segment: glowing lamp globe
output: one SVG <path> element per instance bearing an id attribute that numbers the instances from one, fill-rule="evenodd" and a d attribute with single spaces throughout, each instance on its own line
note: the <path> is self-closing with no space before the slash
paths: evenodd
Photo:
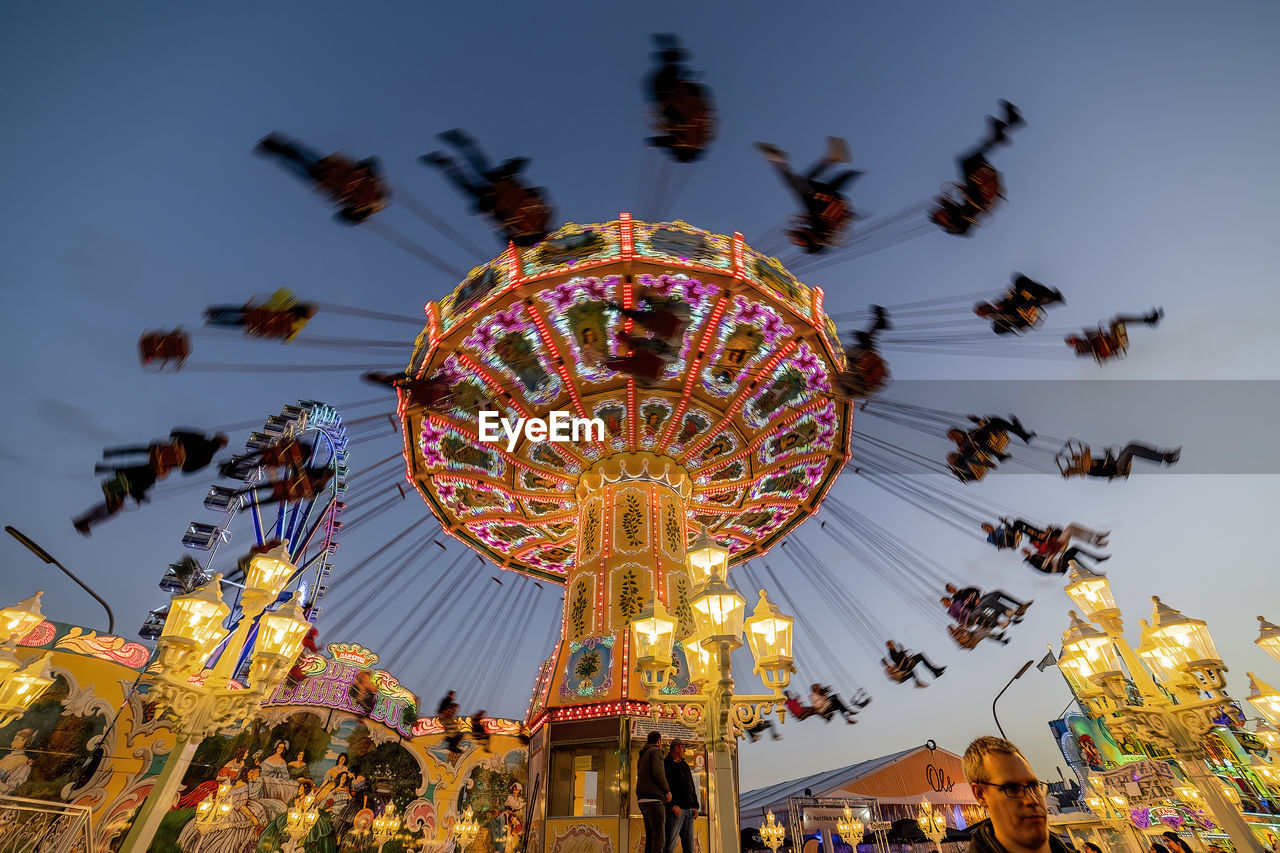
<path id="1" fill-rule="evenodd" d="M 777 822 L 772 811 L 768 811 L 765 820 L 760 829 L 760 833 L 762 840 L 766 846 L 775 851 L 779 848 L 785 839 L 786 832 L 785 827 Z"/>
<path id="2" fill-rule="evenodd" d="M 1143 619 L 1138 621 L 1142 630 L 1140 642 L 1136 650 L 1137 653 L 1159 681 L 1170 684 L 1176 684 L 1184 680 L 1185 675 L 1183 671 L 1181 658 L 1151 636 L 1151 629 L 1147 620 Z"/>
<path id="3" fill-rule="evenodd" d="M 1089 679 L 1094 673 L 1086 657 L 1074 653 L 1066 647 L 1066 641 L 1069 633 L 1063 631 L 1063 647 L 1058 657 L 1057 664 L 1059 669 L 1067 680 L 1076 695 L 1087 696 L 1096 693 L 1097 689 Z"/>
<path id="4" fill-rule="evenodd" d="M 1093 676 L 1120 670 L 1119 660 L 1111 639 L 1103 632 L 1080 620 L 1074 610 L 1069 613 L 1071 620 L 1070 628 L 1064 636 L 1064 651 L 1072 665 L 1076 666 L 1082 676 L 1088 679 Z"/>
<path id="5" fill-rule="evenodd" d="M 642 673 L 646 687 L 656 691 L 666 685 L 673 663 L 672 652 L 676 623 L 668 614 L 665 607 L 655 595 L 632 623 L 634 645 L 638 669 Z"/>
<path id="6" fill-rule="evenodd" d="M 1251 693 L 1247 698 L 1257 711 L 1273 726 L 1280 727 L 1280 692 L 1270 685 L 1252 673 L 1249 673 Z"/>
<path id="7" fill-rule="evenodd" d="M 25 666 L 12 672 L 0 682 L 0 725 L 6 725 L 31 706 L 31 704 L 53 684 L 54 678 L 50 670 L 51 653 L 47 653 L 38 660 L 33 661 Z"/>
<path id="8" fill-rule="evenodd" d="M 760 590 L 760 599 L 751 617 L 746 620 L 744 625 L 747 641 L 755 661 L 755 671 L 759 673 L 766 686 L 776 691 L 787 688 L 794 667 L 792 653 L 792 631 L 794 619 L 782 613 L 769 599 L 765 590 Z"/>
<path id="9" fill-rule="evenodd" d="M 245 574 L 245 582 L 246 588 L 261 590 L 269 594 L 272 599 L 278 596 L 296 569 L 288 555 L 288 542 L 284 541 L 269 550 L 252 555 L 249 559 Z"/>
<path id="10" fill-rule="evenodd" d="M 1278 662 L 1280 662 L 1280 626 L 1271 623 L 1262 616 L 1257 616 L 1260 625 L 1259 636 L 1254 642 Z"/>
<path id="11" fill-rule="evenodd" d="M 855 848 L 860 842 L 865 832 L 865 828 L 863 822 L 854 816 L 850 807 L 846 805 L 843 810 L 843 814 L 837 821 L 837 830 L 841 838 L 847 843 Z"/>
<path id="12" fill-rule="evenodd" d="M 208 582 L 187 594 L 173 597 L 159 641 L 160 648 L 173 648 L 185 654 L 179 655 L 180 660 L 169 661 L 169 665 L 184 666 L 202 662 L 211 653 L 223 631 L 223 623 L 231 610 L 222 599 L 220 588 L 222 573 L 214 573 Z M 195 654 L 199 661 L 188 660 L 189 654 Z"/>
<path id="13" fill-rule="evenodd" d="M 741 646 L 746 600 L 717 574 L 712 574 L 690 602 L 698 633 L 705 645 L 718 645 L 727 643 L 731 650 Z"/>
<path id="14" fill-rule="evenodd" d="M 35 595 L 17 604 L 6 607 L 0 611 L 0 643 L 6 642 L 11 638 L 20 640 L 43 621 L 43 617 L 40 604 L 43 591 L 38 591 Z"/>
<path id="15" fill-rule="evenodd" d="M 704 524 L 697 539 L 688 551 L 687 562 L 690 569 L 693 585 L 699 586 L 707 581 L 713 573 L 719 574 L 723 577 L 727 571 L 729 550 L 717 543 L 708 533 Z"/>
<path id="16" fill-rule="evenodd" d="M 257 639 L 254 650 L 254 685 L 266 687 L 284 666 L 296 660 L 302 648 L 303 641 L 312 626 L 300 605 L 301 600 L 300 593 L 295 592 L 290 601 L 274 611 L 264 614 L 260 620 Z"/>
<path id="17" fill-rule="evenodd" d="M 16 657 L 16 639 L 11 638 L 0 647 L 0 683 L 3 683 L 9 674 L 17 670 L 21 664 L 20 660 Z"/>
<path id="18" fill-rule="evenodd" d="M 1151 641 L 1168 653 L 1169 657 L 1176 661 L 1181 672 L 1185 673 L 1184 680 L 1190 679 L 1187 689 L 1219 691 L 1225 688 L 1225 673 L 1227 669 L 1217 652 L 1206 623 L 1202 620 L 1186 617 L 1181 612 L 1162 603 L 1158 596 L 1153 596 L 1153 617 L 1148 635 Z"/>
<path id="19" fill-rule="evenodd" d="M 1269 749 L 1280 753 L 1280 730 L 1265 719 L 1261 718 L 1255 724 L 1254 735 L 1262 741 Z"/>
<path id="20" fill-rule="evenodd" d="M 1109 614 L 1118 610 L 1105 575 L 1091 571 L 1073 560 L 1065 590 L 1075 603 L 1090 620 L 1101 614 Z"/>
<path id="21" fill-rule="evenodd" d="M 717 658 L 711 651 L 703 647 L 699 638 L 694 635 L 685 639 L 682 643 L 689 672 L 689 680 L 691 684 L 704 684 L 719 677 Z"/>

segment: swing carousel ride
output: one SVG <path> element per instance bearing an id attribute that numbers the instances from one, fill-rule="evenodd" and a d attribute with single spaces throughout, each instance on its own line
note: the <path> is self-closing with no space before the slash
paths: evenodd
<path id="1" fill-rule="evenodd" d="M 396 411 L 352 419 L 350 412 L 391 398 L 286 408 L 311 413 L 284 430 L 278 417 L 251 438 L 250 453 L 296 438 L 324 413 L 342 432 L 304 445 L 318 456 L 307 465 L 241 472 L 250 490 L 215 484 L 204 503 L 225 520 L 193 525 L 184 544 L 210 551 L 209 559 L 183 570 L 199 580 L 214 570 L 213 553 L 237 512 L 251 516 L 256 543 L 295 537 L 311 619 L 323 594 L 344 587 L 329 617 L 345 631 L 379 631 L 419 682 L 500 691 L 532 625 L 548 618 L 547 647 L 561 641 L 537 679 L 534 709 L 598 697 L 642 699 L 643 690 L 607 691 L 611 666 L 598 659 L 593 677 L 573 683 L 573 656 L 624 642 L 628 624 L 650 600 L 662 600 L 688 630 L 688 600 L 697 583 L 685 560 L 695 541 L 719 541 L 743 589 L 771 586 L 792 613 L 828 607 L 867 661 L 878 659 L 894 682 L 914 678 L 883 661 L 886 642 L 936 626 L 964 650 L 1004 636 L 1023 611 L 983 611 L 977 588 L 831 491 L 842 470 L 952 528 L 1008 551 L 1024 536 L 1039 552 L 1031 566 L 1049 575 L 1068 571 L 1066 522 L 1039 524 L 970 485 L 1007 460 L 1046 474 L 1124 478 L 1134 458 L 1174 464 L 1178 452 L 1137 447 L 1103 455 L 1078 440 L 1032 432 L 1015 417 L 939 409 L 927 402 L 887 398 L 885 352 L 1110 360 L 1127 351 L 1126 323 L 1158 324 L 1163 312 L 1117 317 L 1095 330 L 1045 329 L 1046 311 L 1066 301 L 1061 291 L 1014 272 L 1010 287 L 827 315 L 823 290 L 798 278 L 931 233 L 973 237 L 1005 199 L 1005 182 L 988 158 L 1027 123 L 1016 106 L 1003 101 L 977 147 L 956 157 L 960 181 L 896 212 L 862 221 L 842 191 L 858 172 L 820 176 L 851 157 L 843 140 L 831 138 L 818 164 L 801 177 L 775 145 L 757 145 L 803 207 L 749 245 L 742 236 L 711 233 L 663 216 L 717 133 L 711 92 L 686 66 L 677 42 L 663 35 L 651 85 L 653 146 L 662 158 L 645 222 L 624 212 L 613 222 L 555 227 L 548 193 L 525 182 L 526 158 L 491 164 L 468 133 L 454 129 L 438 135 L 460 158 L 437 151 L 421 156 L 490 220 L 506 250 L 491 258 L 401 185 L 390 186 L 377 159 L 322 154 L 274 132 L 255 151 L 275 160 L 331 203 L 342 226 L 363 228 L 439 270 L 457 289 L 426 305 L 424 318 L 301 300 L 288 291 L 204 312 L 209 331 L 148 330 L 138 344 L 145 369 L 220 372 L 398 370 L 364 377 L 396 391 Z M 221 333 L 376 357 L 379 364 L 215 364 L 192 361 L 192 337 L 213 340 Z M 895 632 L 854 587 L 855 581 L 793 533 L 823 507 L 817 530 L 912 608 L 917 618 Z M 416 517 L 348 569 L 329 577 L 337 537 L 386 512 L 404 511 L 406 477 L 430 509 L 432 522 Z M 810 676 L 857 688 L 856 665 L 816 631 L 797 644 Z M 461 630 L 489 634 L 482 663 L 414 658 L 402 637 L 426 647 Z M 415 341 L 313 336 L 311 318 L 336 315 L 349 335 L 355 322 L 410 324 L 422 330 Z M 403 209 L 480 262 L 468 272 L 426 249 L 393 221 Z M 390 456 L 347 474 L 347 439 L 354 445 L 396 441 Z M 316 464 L 337 474 L 320 500 L 287 484 Z M 783 587 L 770 559 L 786 559 L 813 594 Z M 565 589 L 560 619 L 546 615 L 544 581 Z M 380 608 L 420 594 L 399 623 L 378 619 Z M 282 501 L 274 525 L 260 519 L 258 500 Z M 901 432 L 876 432 L 878 422 L 929 436 L 907 446 Z M 474 556 L 513 575 L 474 571 Z M 488 597 L 479 590 L 486 574 L 503 590 Z M 572 421 L 573 436 L 553 433 L 560 418 Z M 1072 332 L 1065 349 L 1044 336 Z M 169 574 L 165 589 L 191 588 Z M 461 611 L 471 622 L 438 618 Z M 466 546 L 451 550 L 442 531 Z"/>

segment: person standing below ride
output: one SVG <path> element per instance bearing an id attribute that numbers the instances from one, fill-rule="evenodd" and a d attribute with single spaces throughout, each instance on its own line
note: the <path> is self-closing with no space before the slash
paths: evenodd
<path id="1" fill-rule="evenodd" d="M 1069 848 L 1055 835 L 1049 834 L 1045 798 L 1046 786 L 1038 780 L 1030 765 L 1017 747 L 1007 740 L 990 736 L 976 738 L 966 749 L 963 759 L 964 775 L 979 803 L 986 808 L 989 818 L 971 827 L 968 853 L 1069 853 Z"/>
<path id="2" fill-rule="evenodd" d="M 1007 132 L 1026 124 L 1018 109 L 1010 102 L 1001 100 L 1003 118 L 988 116 L 989 132 L 977 147 L 956 158 L 964 184 L 957 186 L 959 193 L 958 199 L 943 193 L 935 199 L 936 206 L 930 215 L 930 220 L 949 234 L 967 235 L 983 216 L 989 213 L 997 198 L 1003 197 L 1000 173 L 987 161 L 987 156 L 997 145 L 1007 143 Z"/>
<path id="3" fill-rule="evenodd" d="M 909 678 L 914 681 L 917 688 L 923 688 L 927 686 L 916 676 L 914 671 L 917 666 L 922 664 L 931 671 L 935 679 L 941 677 L 945 672 L 946 668 L 937 666 L 928 661 L 922 653 L 909 653 L 892 640 L 888 640 L 885 644 L 888 651 L 889 660 L 892 665 L 886 665 L 887 670 L 898 673 L 902 676 L 899 680 L 905 680 Z"/>
<path id="4" fill-rule="evenodd" d="M 845 170 L 824 179 L 823 174 L 835 164 L 851 162 L 846 141 L 840 138 L 828 137 L 826 154 L 802 177 L 791 169 L 786 152 L 771 144 L 756 142 L 756 147 L 776 169 L 787 186 L 797 195 L 805 212 L 794 219 L 793 226 L 787 232 L 791 242 L 807 253 L 814 254 L 836 245 L 854 216 L 852 209 L 842 191 L 849 182 L 864 173 L 851 169 Z"/>
<path id="5" fill-rule="evenodd" d="M 664 767 L 661 745 L 661 733 L 655 730 L 648 733 L 645 745 L 639 753 L 637 765 L 637 776 L 634 788 L 637 803 L 643 817 L 645 840 L 642 853 L 664 853 L 666 842 L 665 822 L 666 806 L 673 798 Z"/>
<path id="6" fill-rule="evenodd" d="M 685 747 L 682 740 L 674 739 L 663 765 L 665 776 L 670 793 L 665 816 L 665 834 L 664 853 L 674 853 L 677 837 L 683 853 L 695 853 L 694 834 L 694 822 L 700 807 L 697 789 L 689 766 L 685 760 Z"/>

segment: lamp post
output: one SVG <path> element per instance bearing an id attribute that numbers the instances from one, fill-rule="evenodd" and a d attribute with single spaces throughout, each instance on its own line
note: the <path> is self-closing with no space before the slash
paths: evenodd
<path id="1" fill-rule="evenodd" d="M 480 826 L 474 818 L 472 808 L 468 807 L 465 812 L 463 818 L 456 822 L 453 831 L 461 852 L 465 853 L 467 847 L 477 836 L 480 830 Z"/>
<path id="2" fill-rule="evenodd" d="M 145 853 L 201 740 L 239 721 L 254 716 L 263 697 L 278 686 L 302 648 L 302 641 L 311 626 L 302 610 L 298 593 L 276 610 L 268 611 L 295 572 L 284 542 L 271 550 L 251 556 L 245 571 L 245 586 L 240 601 L 241 617 L 228 638 L 223 623 L 231 611 L 220 592 L 222 575 L 215 573 L 209 582 L 187 594 L 173 597 L 152 663 L 143 675 L 151 697 L 173 715 L 174 747 L 140 810 L 121 849 L 122 853 Z M 247 686 L 234 680 L 244 654 L 250 653 Z M 220 644 L 223 648 L 212 668 L 206 668 L 211 655 Z"/>
<path id="3" fill-rule="evenodd" d="M 1259 637 L 1253 642 L 1278 662 L 1280 662 L 1280 626 L 1271 623 L 1261 615 L 1257 617 L 1260 624 Z"/>
<path id="4" fill-rule="evenodd" d="M 32 597 L 23 601 L 0 610 L 0 643 L 21 639 L 44 620 L 41 608 L 41 598 L 44 591 L 37 591 Z"/>
<path id="5" fill-rule="evenodd" d="M 661 702 L 659 693 L 669 678 L 675 626 L 655 594 L 648 606 L 631 623 L 636 659 L 656 718 L 664 710 L 674 713 L 682 723 L 703 729 L 710 749 L 710 798 L 713 802 L 711 844 L 713 853 L 731 853 L 738 849 L 737 799 L 734 781 L 733 756 L 738 736 L 776 710 L 781 722 L 785 714 L 783 693 L 794 670 L 792 654 L 792 618 L 779 612 L 762 589 L 753 615 L 744 621 L 745 599 L 723 579 L 729 552 L 703 532 L 688 552 L 688 565 L 694 579 L 703 579 L 689 603 L 696 628 L 683 642 L 689 663 L 691 683 L 701 683 L 699 694 L 678 696 L 678 702 Z M 744 630 L 755 661 L 754 671 L 773 692 L 763 695 L 735 694 L 730 652 L 742 645 Z"/>
<path id="6" fill-rule="evenodd" d="M 114 635 L 114 615 L 110 607 L 105 600 L 73 573 L 40 546 L 20 531 L 8 524 L 4 530 L 22 544 L 45 563 L 54 565 L 70 578 L 103 606 L 108 616 L 108 624 L 107 633 Z"/>
<path id="7" fill-rule="evenodd" d="M 837 831 L 842 839 L 856 851 L 865 833 L 865 826 L 861 820 L 854 816 L 850 807 L 845 804 L 842 816 L 837 819 Z"/>
<path id="8" fill-rule="evenodd" d="M 763 842 L 773 853 L 777 853 L 778 848 L 782 845 L 786 834 L 785 827 L 777 822 L 772 811 L 768 811 L 764 822 L 759 831 Z"/>
<path id="9" fill-rule="evenodd" d="M 213 831 L 223 825 L 233 808 L 230 798 L 232 783 L 224 779 L 218 786 L 213 796 L 207 797 L 198 804 L 195 819 L 197 829 L 201 839 L 208 833 Z M 202 841 L 197 850 L 204 846 Z"/>
<path id="10" fill-rule="evenodd" d="M 1214 718 L 1231 708 L 1225 689 L 1226 666 L 1218 656 L 1205 622 L 1187 617 L 1153 597 L 1154 611 L 1150 625 L 1143 621 L 1142 639 L 1136 653 L 1124 637 L 1122 616 L 1104 576 L 1073 564 L 1065 590 L 1089 620 L 1102 628 L 1101 632 L 1084 622 L 1072 610 L 1069 630 L 1064 634 L 1063 653 L 1059 665 L 1091 715 L 1105 717 L 1109 726 L 1165 748 L 1176 758 L 1206 804 L 1216 823 L 1229 834 L 1237 851 L 1263 851 L 1240 812 L 1225 799 L 1217 779 L 1206 769 L 1204 738 L 1212 730 Z M 1125 670 L 1140 694 L 1140 700 L 1131 702 Z"/>
<path id="11" fill-rule="evenodd" d="M 1254 707 L 1271 726 L 1280 727 L 1280 691 L 1273 687 L 1253 673 L 1247 673 L 1250 679 L 1250 693 L 1248 700 Z"/>
<path id="12" fill-rule="evenodd" d="M 319 810 L 314 806 L 315 796 L 309 793 L 287 811 L 286 817 L 285 832 L 289 842 L 282 853 L 296 853 L 299 849 L 299 842 L 311 833 L 319 817 Z"/>
<path id="13" fill-rule="evenodd" d="M 941 842 L 946 833 L 946 822 L 945 813 L 934 808 L 927 797 L 922 799 L 917 816 L 917 822 L 924 833 L 933 843 L 937 849 L 941 853 Z"/>
<path id="14" fill-rule="evenodd" d="M 372 825 L 373 838 L 378 842 L 378 851 L 381 853 L 383 847 L 388 840 L 398 832 L 401 825 L 401 819 L 396 815 L 394 803 L 389 803 L 381 815 L 375 818 Z"/>
<path id="15" fill-rule="evenodd" d="M 47 653 L 23 666 L 16 655 L 16 638 L 10 637 L 6 644 L 0 647 L 0 728 L 7 726 L 20 717 L 54 682 L 50 669 L 51 653 Z"/>

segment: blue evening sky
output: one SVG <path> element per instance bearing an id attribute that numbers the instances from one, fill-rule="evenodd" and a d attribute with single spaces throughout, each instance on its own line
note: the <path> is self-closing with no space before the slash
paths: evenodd
<path id="1" fill-rule="evenodd" d="M 1009 202 L 972 240 L 934 233 L 805 277 L 826 289 L 832 312 L 1001 288 L 1015 268 L 1063 289 L 1068 303 L 1050 314 L 1050 329 L 1089 326 L 1114 313 L 1164 305 L 1168 317 L 1158 330 L 1135 329 L 1130 357 L 1103 370 L 1084 360 L 1012 357 L 965 358 L 928 352 L 893 356 L 896 380 L 1124 379 L 1104 395 L 1083 383 L 967 385 L 970 399 L 939 408 L 1020 413 L 1033 429 L 1108 444 L 1139 438 L 1185 448 L 1178 470 L 1110 484 L 1032 475 L 1000 477 L 971 489 L 1040 520 L 1077 521 L 1113 530 L 1110 577 L 1135 634 L 1153 593 L 1211 624 L 1237 697 L 1247 694 L 1246 669 L 1280 684 L 1277 665 L 1252 645 L 1258 612 L 1280 622 L 1280 582 L 1269 534 L 1279 502 L 1275 445 L 1280 171 L 1277 166 L 1280 7 L 1273 3 L 775 3 L 525 4 L 330 3 L 103 4 L 8 4 L 0 14 L 0 147 L 8 214 L 0 239 L 6 344 L 0 518 L 28 533 L 107 596 L 127 637 L 165 597 L 155 586 L 189 519 L 204 519 L 197 478 L 160 484 L 155 502 L 78 537 L 68 519 L 99 499 L 92 468 L 103 445 L 162 437 L 173 425 L 220 426 L 258 420 L 301 397 L 348 404 L 378 395 L 354 374 L 143 374 L 134 351 L 142 329 L 199 325 L 200 308 L 291 287 L 305 298 L 413 316 L 456 282 L 367 230 L 334 225 L 323 202 L 250 148 L 276 128 L 324 150 L 381 156 L 396 191 L 440 212 L 487 252 L 501 246 L 447 185 L 415 160 L 448 127 L 467 127 L 493 157 L 531 156 L 531 178 L 548 187 L 563 219 L 586 223 L 644 210 L 659 160 L 642 143 L 650 32 L 679 32 L 717 98 L 721 135 L 666 213 L 712 230 L 760 236 L 790 212 L 791 200 L 750 143 L 767 139 L 808 164 L 829 134 L 847 137 L 863 177 L 852 189 L 854 205 L 874 218 L 936 193 L 1001 97 L 1019 104 L 1030 122 L 994 160 L 1005 173 Z M 948 674 L 927 692 L 891 684 L 803 580 L 788 582 L 801 607 L 799 633 L 822 634 L 875 699 L 857 728 L 787 723 L 785 741 L 744 747 L 744 789 L 935 739 L 953 751 L 993 728 L 989 701 L 1020 664 L 1059 638 L 1069 606 L 1058 579 L 1044 578 L 846 474 L 834 491 L 964 578 L 1037 600 L 1009 646 L 965 652 L 809 523 L 799 532 L 903 641 L 949 664 Z M 321 616 L 322 635 L 401 651 L 396 670 L 429 701 L 463 677 L 469 637 L 480 642 L 494 622 L 478 619 L 496 584 L 420 629 L 409 593 L 372 597 L 378 618 L 351 637 L 358 576 Z M 1045 725 L 1070 698 L 1057 671 L 1031 672 L 1001 700 L 1002 722 L 1046 776 L 1061 762 Z M 50 617 L 105 628 L 97 604 L 5 537 L 0 601 L 14 601 L 43 586 Z M 540 595 L 508 680 L 461 698 L 466 706 L 518 717 L 559 607 L 556 591 Z M 379 358 L 196 336 L 194 361 L 378 363 Z M 427 511 L 413 498 L 343 540 L 336 577 Z M 396 204 L 379 218 L 458 267 L 475 260 Z M 316 335 L 413 339 L 413 327 L 320 316 Z M 386 436 L 353 448 L 354 471 L 396 452 Z M 830 661 L 799 660 L 799 680 L 833 679 Z M 413 570 L 434 578 L 459 552 L 451 553 Z M 770 561 L 786 582 L 796 568 L 780 553 Z M 1175 380 L 1222 380 L 1213 393 Z"/>

